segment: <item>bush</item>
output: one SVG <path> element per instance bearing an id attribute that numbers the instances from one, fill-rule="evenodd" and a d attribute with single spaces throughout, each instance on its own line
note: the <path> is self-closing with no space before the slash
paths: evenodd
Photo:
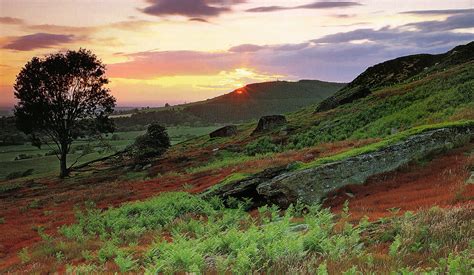
<path id="1" fill-rule="evenodd" d="M 143 160 L 149 158 L 156 157 L 161 155 L 171 146 L 169 137 L 164 127 L 160 125 L 156 124 L 151 124 L 147 129 L 147 131 L 144 135 L 137 137 L 133 146 L 133 155 L 139 160 Z"/>
<path id="2" fill-rule="evenodd" d="M 246 145 L 245 150 L 246 154 L 252 156 L 254 156 L 258 154 L 264 154 L 276 152 L 280 151 L 280 147 L 272 142 L 271 138 L 269 137 L 264 137 L 257 140 Z"/>

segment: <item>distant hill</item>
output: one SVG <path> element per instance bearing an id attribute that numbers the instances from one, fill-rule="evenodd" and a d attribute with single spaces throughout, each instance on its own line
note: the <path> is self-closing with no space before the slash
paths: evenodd
<path id="1" fill-rule="evenodd" d="M 387 61 L 370 67 L 350 83 L 334 95 L 321 102 L 317 108 L 317 111 L 325 111 L 342 104 L 346 104 L 370 94 L 376 89 L 410 81 L 415 77 L 419 79 L 426 75 L 445 70 L 453 66 L 474 60 L 474 42 L 458 46 L 443 54 L 434 55 L 428 54 L 421 54 L 406 56 Z"/>
<path id="2" fill-rule="evenodd" d="M 130 116 L 117 118 L 115 120 L 119 128 L 124 128 L 135 127 L 148 124 L 152 122 L 156 122 L 167 125 L 176 124 L 198 124 L 242 122 L 258 118 L 264 115 L 273 114 L 280 114 L 294 111 L 302 107 L 321 102 L 324 99 L 332 95 L 338 90 L 344 87 L 345 83 L 338 83 L 326 82 L 315 80 L 301 80 L 296 82 L 282 81 L 278 81 L 250 84 L 221 96 L 203 101 L 176 106 L 141 111 Z"/>

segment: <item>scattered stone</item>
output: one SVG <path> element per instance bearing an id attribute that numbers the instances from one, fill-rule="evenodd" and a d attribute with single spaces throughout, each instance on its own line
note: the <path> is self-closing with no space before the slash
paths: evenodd
<path id="1" fill-rule="evenodd" d="M 258 133 L 264 132 L 276 129 L 286 124 L 287 122 L 285 116 L 281 115 L 268 115 L 270 116 L 265 116 L 261 117 L 256 128 L 253 132 L 252 135 Z"/>
<path id="2" fill-rule="evenodd" d="M 346 195 L 351 198 L 354 198 L 356 196 L 354 194 L 347 192 L 345 192 L 345 196 Z"/>
<path id="3" fill-rule="evenodd" d="M 466 183 L 469 184 L 474 184 L 474 171 L 471 171 L 470 176 L 467 180 Z"/>
<path id="4" fill-rule="evenodd" d="M 228 125 L 214 131 L 209 134 L 210 138 L 224 137 L 228 137 L 233 136 L 237 134 L 237 127 L 234 125 Z"/>
<path id="5" fill-rule="evenodd" d="M 307 224 L 301 224 L 293 226 L 288 229 L 290 233 L 291 232 L 298 232 L 305 231 L 309 230 L 309 225 Z"/>

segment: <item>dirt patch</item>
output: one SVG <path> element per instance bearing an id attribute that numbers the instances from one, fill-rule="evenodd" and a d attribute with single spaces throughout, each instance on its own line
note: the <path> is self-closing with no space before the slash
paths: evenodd
<path id="1" fill-rule="evenodd" d="M 400 208 L 399 214 L 408 211 L 413 211 L 434 206 L 449 207 L 465 203 L 472 203 L 474 199 L 474 185 L 464 184 L 470 173 L 469 169 L 474 163 L 474 157 L 466 153 L 472 150 L 474 146 L 472 145 L 454 150 L 444 156 L 438 157 L 427 163 L 421 164 L 412 164 L 401 170 L 372 177 L 363 185 L 352 185 L 344 187 L 330 194 L 324 203 L 324 207 L 330 207 L 336 212 L 340 212 L 345 201 L 348 201 L 353 219 L 358 219 L 366 215 L 372 220 L 391 215 L 394 209 Z"/>

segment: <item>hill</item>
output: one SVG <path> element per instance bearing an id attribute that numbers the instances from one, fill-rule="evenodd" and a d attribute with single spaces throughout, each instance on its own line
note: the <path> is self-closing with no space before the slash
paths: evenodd
<path id="1" fill-rule="evenodd" d="M 315 80 L 301 80 L 296 82 L 282 81 L 269 82 L 250 84 L 235 90 L 227 94 L 203 101 L 170 107 L 146 110 L 133 114 L 129 117 L 124 117 L 114 118 L 119 128 L 133 127 L 137 125 L 146 125 L 154 121 L 160 123 L 167 125 L 186 124 L 196 125 L 220 123 L 231 123 L 248 121 L 264 115 L 288 113 L 309 105 L 317 103 L 332 95 L 345 85 L 342 83 L 334 83 Z"/>
<path id="2" fill-rule="evenodd" d="M 474 185 L 470 184 L 474 165 L 474 62 L 470 51 L 471 43 L 439 56 L 421 55 L 400 58 L 371 67 L 338 93 L 333 105 L 315 112 L 316 103 L 286 115 L 287 124 L 265 132 L 252 134 L 258 124 L 251 122 L 239 125 L 235 136 L 210 139 L 207 134 L 172 146 L 165 155 L 140 164 L 124 154 L 81 168 L 66 180 L 30 177 L 1 183 L 0 225 L 2 248 L 0 270 L 12 273 L 31 270 L 47 273 L 66 269 L 71 273 L 130 272 L 171 273 L 176 272 L 293 273 L 350 274 L 363 273 L 384 274 L 397 273 L 470 274 L 472 265 L 473 213 Z M 369 91 L 358 97 L 351 97 L 356 87 L 366 87 Z M 89 201 L 82 209 L 76 205 Z"/>
<path id="3" fill-rule="evenodd" d="M 474 60 L 474 42 L 465 45 L 461 45 L 443 54 L 434 55 L 426 54 L 421 54 L 402 57 L 387 61 L 376 65 L 369 68 L 345 87 L 332 96 L 326 99 L 319 104 L 316 111 L 325 111 L 333 108 L 341 104 L 346 104 L 370 94 L 377 89 L 409 81 L 416 77 L 420 78 L 424 76 L 445 70 L 453 66 Z"/>

